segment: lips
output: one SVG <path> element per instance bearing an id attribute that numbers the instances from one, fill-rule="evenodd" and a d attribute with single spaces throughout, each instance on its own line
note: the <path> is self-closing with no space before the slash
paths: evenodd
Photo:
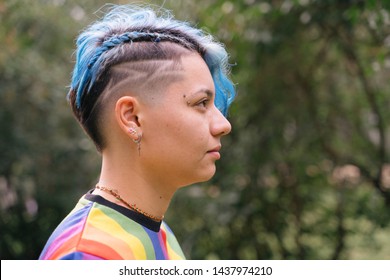
<path id="1" fill-rule="evenodd" d="M 214 148 L 208 151 L 209 152 L 219 152 L 221 148 L 221 145 L 219 145 Z"/>
<path id="2" fill-rule="evenodd" d="M 216 158 L 216 159 L 220 159 L 220 157 L 221 157 L 219 152 L 221 148 L 221 145 L 219 145 L 214 148 L 208 151 L 207 150 L 207 154 L 208 154 Z"/>

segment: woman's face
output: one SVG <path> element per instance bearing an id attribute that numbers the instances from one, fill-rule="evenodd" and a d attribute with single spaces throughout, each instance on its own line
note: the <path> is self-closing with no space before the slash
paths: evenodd
<path id="1" fill-rule="evenodd" d="M 221 137 L 231 132 L 231 126 L 228 121 L 214 105 L 215 91 L 213 80 L 209 70 L 203 59 L 198 54 L 184 55 L 181 60 L 183 69 L 180 73 L 181 79 L 173 83 L 167 88 L 163 94 L 159 102 L 151 106 L 144 106 L 139 115 L 139 120 L 143 134 L 140 158 L 144 167 L 144 171 L 149 175 L 147 180 L 153 180 L 176 188 L 194 183 L 209 180 L 214 174 L 216 169 L 215 163 L 220 157 Z"/>

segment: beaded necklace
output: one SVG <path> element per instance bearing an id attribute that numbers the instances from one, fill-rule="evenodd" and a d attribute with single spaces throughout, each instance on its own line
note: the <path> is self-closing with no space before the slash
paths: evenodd
<path id="1" fill-rule="evenodd" d="M 102 186 L 96 185 L 95 188 L 99 190 L 103 191 L 113 196 L 118 200 L 124 204 L 129 208 L 134 211 L 147 217 L 153 220 L 160 222 L 164 219 L 164 216 L 155 216 L 148 213 L 142 210 L 135 205 L 137 204 L 131 204 L 125 201 L 119 194 L 117 190 L 115 190 Z"/>

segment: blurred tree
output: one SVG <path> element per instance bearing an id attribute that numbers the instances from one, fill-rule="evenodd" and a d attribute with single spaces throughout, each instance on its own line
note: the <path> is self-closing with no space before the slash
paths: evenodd
<path id="1" fill-rule="evenodd" d="M 390 65 L 388 49 L 389 31 L 389 4 L 378 1 L 261 1 L 250 0 L 246 1 L 207 1 L 203 4 L 195 4 L 187 10 L 193 11 L 201 25 L 210 26 L 212 32 L 224 41 L 232 53 L 232 62 L 237 64 L 232 75 L 238 83 L 238 99 L 231 111 L 230 119 L 233 123 L 233 133 L 224 146 L 224 156 L 212 184 L 187 191 L 179 195 L 174 209 L 188 207 L 187 196 L 201 197 L 193 201 L 196 211 L 179 232 L 193 235 L 186 245 L 194 258 L 253 259 L 319 259 L 360 258 L 364 250 L 364 258 L 390 258 L 386 250 L 378 250 L 382 245 L 389 249 L 389 243 L 375 237 L 376 233 L 389 234 L 390 189 L 389 182 L 388 97 L 389 85 L 387 81 Z M 207 2 L 208 10 L 204 11 Z"/>
<path id="2" fill-rule="evenodd" d="M 389 53 L 390 4 L 385 1 L 287 0 L 260 1 L 256 0 L 231 1 L 221 0 L 175 1 L 163 0 L 150 2 L 172 9 L 176 17 L 187 20 L 204 28 L 226 44 L 234 64 L 232 76 L 237 85 L 238 97 L 229 114 L 234 130 L 224 143 L 222 160 L 218 162 L 218 172 L 211 182 L 189 187 L 178 192 L 167 215 L 168 221 L 175 231 L 188 257 L 194 259 L 377 259 L 390 258 L 390 242 L 386 237 L 390 232 L 390 185 L 388 104 L 390 58 Z M 98 174 L 100 159 L 93 146 L 73 119 L 65 98 L 73 64 L 74 40 L 80 30 L 97 17 L 94 13 L 105 1 L 47 0 L 32 1 L 12 0 L 0 2 L 0 41 L 4 47 L 0 51 L 0 258 L 33 259 L 37 258 L 49 234 L 74 205 L 76 201 L 94 182 Z"/>
<path id="3" fill-rule="evenodd" d="M 98 160 L 95 152 L 91 153 L 93 147 L 73 120 L 65 99 L 72 63 L 73 42 L 78 30 L 83 25 L 87 24 L 82 7 L 74 1 L 8 1 L 0 3 L 0 14 L 1 20 L 0 37 L 3 47 L 0 52 L 0 183 L 1 206 L 0 219 L 1 234 L 0 243 L 0 258 L 33 259 L 38 257 L 44 243 L 55 226 L 73 206 L 75 199 L 83 193 L 97 173 Z"/>

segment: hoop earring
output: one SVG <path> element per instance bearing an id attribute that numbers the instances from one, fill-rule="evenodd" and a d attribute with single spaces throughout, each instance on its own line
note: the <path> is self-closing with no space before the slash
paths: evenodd
<path id="1" fill-rule="evenodd" d="M 137 147 L 139 155 L 140 157 L 141 143 L 142 137 L 142 133 L 137 133 L 137 131 L 132 127 L 130 128 L 129 129 L 130 134 L 135 135 L 137 135 L 137 138 L 132 140 L 137 144 Z"/>

